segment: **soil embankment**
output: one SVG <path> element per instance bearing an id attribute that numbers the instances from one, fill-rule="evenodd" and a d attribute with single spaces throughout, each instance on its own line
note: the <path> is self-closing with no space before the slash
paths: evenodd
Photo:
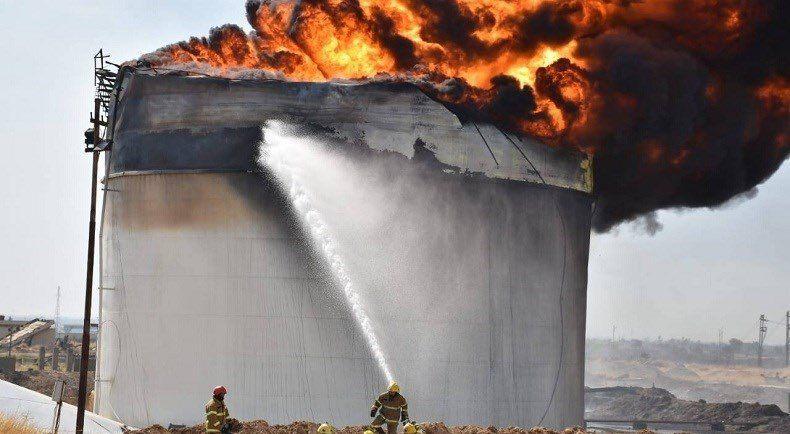
<path id="1" fill-rule="evenodd" d="M 703 400 L 693 401 L 679 399 L 667 390 L 658 388 L 622 387 L 609 387 L 586 390 L 587 411 L 585 417 L 589 419 L 648 420 L 683 421 L 696 421 L 710 423 L 720 422 L 734 430 L 756 432 L 790 432 L 790 416 L 774 404 L 763 405 L 759 403 L 709 403 Z"/>
<path id="2" fill-rule="evenodd" d="M 420 425 L 426 434 L 583 434 L 587 431 L 580 428 L 569 428 L 562 431 L 556 431 L 539 427 L 530 429 L 514 428 L 515 427 L 503 428 L 485 427 L 469 425 L 448 427 L 443 423 L 426 423 Z M 240 422 L 231 418 L 231 431 L 235 433 L 248 434 L 315 434 L 319 425 L 311 422 L 296 422 L 286 425 L 270 425 L 264 421 L 256 421 Z M 205 433 L 202 425 L 185 428 L 169 429 L 156 425 L 135 432 L 145 434 L 162 434 L 166 433 L 193 434 Z M 363 434 L 366 426 L 350 426 L 337 430 L 337 434 Z"/>

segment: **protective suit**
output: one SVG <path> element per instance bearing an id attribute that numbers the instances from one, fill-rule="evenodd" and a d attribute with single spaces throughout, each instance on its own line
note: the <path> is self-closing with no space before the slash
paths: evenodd
<path id="1" fill-rule="evenodd" d="M 371 428 L 382 434 L 384 434 L 383 425 L 387 424 L 387 434 L 396 434 L 398 421 L 405 423 L 409 421 L 408 410 L 408 406 L 405 398 L 399 392 L 400 390 L 397 384 L 393 382 L 390 386 L 387 392 L 383 393 L 375 400 L 371 408 L 371 417 L 376 417 L 371 424 Z"/>

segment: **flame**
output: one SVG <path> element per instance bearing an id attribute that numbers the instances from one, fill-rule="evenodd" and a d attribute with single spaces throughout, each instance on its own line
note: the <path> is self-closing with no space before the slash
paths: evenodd
<path id="1" fill-rule="evenodd" d="M 784 116 L 790 115 L 790 78 L 775 76 L 770 78 L 761 86 L 756 91 L 756 95 L 765 105 L 782 111 Z"/>
<path id="2" fill-rule="evenodd" d="M 607 0 L 459 0 L 442 2 L 419 0 L 307 0 L 301 1 L 251 0 L 248 4 L 249 20 L 255 30 L 250 36 L 234 25 L 214 29 L 210 38 L 196 38 L 164 48 L 166 54 L 156 64 L 207 64 L 221 72 L 239 68 L 270 70 L 294 80 L 319 81 L 335 79 L 365 79 L 383 74 L 427 77 L 429 81 L 437 82 L 449 77 L 458 77 L 473 88 L 488 89 L 494 78 L 503 75 L 514 77 L 523 88 L 535 88 L 540 70 L 565 59 L 577 68 L 596 67 L 599 60 L 577 55 L 580 38 L 604 32 L 621 22 L 636 26 L 657 22 L 676 30 L 672 34 L 675 42 L 697 50 L 734 40 L 748 29 L 753 10 L 734 0 L 682 2 L 689 7 L 688 16 L 714 16 L 703 21 L 678 19 L 680 5 L 677 1 L 655 2 L 614 2 Z M 556 80 L 553 97 L 537 92 L 535 113 L 544 119 L 525 119 L 518 123 L 527 132 L 544 137 L 559 137 L 571 127 L 587 119 L 583 101 L 594 93 L 578 75 L 571 81 Z M 716 87 L 710 84 L 709 97 L 714 97 Z M 573 114 L 567 110 L 574 104 Z M 474 104 L 479 108 L 485 101 Z"/>
<path id="3" fill-rule="evenodd" d="M 555 48 L 543 46 L 539 50 L 535 55 L 528 59 L 524 59 L 514 62 L 507 71 L 503 72 L 514 77 L 523 85 L 533 87 L 535 83 L 535 74 L 538 68 L 544 67 L 550 65 L 563 58 L 572 59 L 577 45 L 577 41 L 571 41 L 563 46 L 556 49 Z M 577 65 L 584 66 L 583 62 L 576 60 Z"/>
<path id="4" fill-rule="evenodd" d="M 790 149 L 790 141 L 788 137 L 787 125 L 790 118 L 790 79 L 778 76 L 772 76 L 765 83 L 756 90 L 756 96 L 762 104 L 763 110 L 762 117 L 774 117 L 785 126 L 784 129 L 776 133 L 773 139 L 773 150 L 776 155 L 781 156 L 785 155 Z"/>
<path id="5" fill-rule="evenodd" d="M 155 64 L 206 64 L 221 72 L 239 68 L 271 70 L 295 80 L 320 81 L 338 78 L 362 79 L 384 74 L 430 74 L 434 77 L 459 77 L 473 87 L 487 88 L 495 76 L 507 75 L 516 78 L 522 87 L 534 87 L 538 70 L 563 58 L 583 67 L 584 62 L 573 57 L 578 44 L 569 34 L 556 39 L 534 42 L 518 36 L 525 26 L 539 26 L 523 18 L 548 12 L 554 3 L 540 0 L 514 2 L 498 0 L 462 0 L 452 2 L 459 33 L 465 25 L 475 29 L 465 38 L 446 37 L 455 29 L 434 29 L 444 18 L 438 3 L 407 0 L 371 1 L 324 0 L 299 2 L 267 1 L 252 2 L 253 12 L 250 21 L 256 31 L 247 36 L 239 27 L 230 26 L 214 29 L 210 38 L 195 38 L 165 48 L 167 55 Z M 538 98 L 536 111 L 548 118 L 537 122 L 521 122 L 522 126 L 542 137 L 555 136 L 570 124 L 562 110 L 548 98 Z M 574 1 L 567 1 L 558 8 L 569 25 L 579 25 L 594 20 L 590 13 L 602 14 L 606 7 L 602 2 L 585 3 L 580 7 Z M 409 50 L 412 54 L 399 57 L 398 46 Z"/>

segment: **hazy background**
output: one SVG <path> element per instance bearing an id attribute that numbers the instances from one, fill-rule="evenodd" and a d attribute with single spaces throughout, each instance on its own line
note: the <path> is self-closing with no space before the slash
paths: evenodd
<path id="1" fill-rule="evenodd" d="M 0 51 L 4 59 L 0 74 L 0 145 L 4 151 L 0 163 L 0 241 L 0 313 L 16 315 L 53 315 L 57 285 L 62 286 L 62 314 L 75 316 L 82 313 L 89 200 L 90 157 L 83 152 L 82 131 L 89 127 L 88 115 L 93 105 L 92 56 L 100 46 L 113 55 L 110 61 L 123 61 L 192 35 L 206 35 L 210 27 L 230 22 L 246 26 L 243 0 L 172 0 L 35 2 L 15 0 L 0 0 Z M 784 321 L 784 312 L 790 308 L 790 196 L 790 171 L 786 163 L 773 178 L 760 187 L 758 197 L 717 210 L 669 211 L 658 213 L 664 229 L 651 237 L 626 224 L 610 234 L 592 236 L 588 300 L 588 337 L 611 337 L 613 324 L 617 338 L 676 337 L 715 341 L 720 327 L 726 336 L 755 341 L 758 316 L 763 312 L 771 321 Z M 784 343 L 784 325 L 769 324 L 768 343 Z"/>

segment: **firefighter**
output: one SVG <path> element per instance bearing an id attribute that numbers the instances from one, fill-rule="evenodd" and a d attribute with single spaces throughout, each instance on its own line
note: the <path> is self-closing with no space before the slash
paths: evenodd
<path id="1" fill-rule="evenodd" d="M 397 383 L 393 381 L 388 387 L 388 391 L 380 395 L 376 401 L 372 404 L 370 416 L 375 418 L 371 424 L 371 428 L 380 434 L 384 434 L 383 426 L 386 422 L 387 428 L 387 434 L 397 434 L 397 425 L 400 420 L 405 426 L 409 420 L 408 413 L 408 407 L 405 398 L 399 393 L 400 389 Z"/>
<path id="2" fill-rule="evenodd" d="M 317 432 L 319 434 L 333 434 L 336 432 L 335 428 L 331 425 L 327 423 L 323 423 L 318 427 Z"/>
<path id="3" fill-rule="evenodd" d="M 415 423 L 412 421 L 410 421 L 404 425 L 404 434 L 424 434 L 424 432 L 421 427 L 420 427 Z"/>
<path id="4" fill-rule="evenodd" d="M 227 392 L 226 388 L 223 386 L 216 386 L 213 391 L 213 398 L 205 405 L 206 419 L 206 424 L 205 429 L 206 433 L 226 433 L 231 432 L 227 423 L 229 415 L 228 409 L 224 402 L 224 398 Z"/>

